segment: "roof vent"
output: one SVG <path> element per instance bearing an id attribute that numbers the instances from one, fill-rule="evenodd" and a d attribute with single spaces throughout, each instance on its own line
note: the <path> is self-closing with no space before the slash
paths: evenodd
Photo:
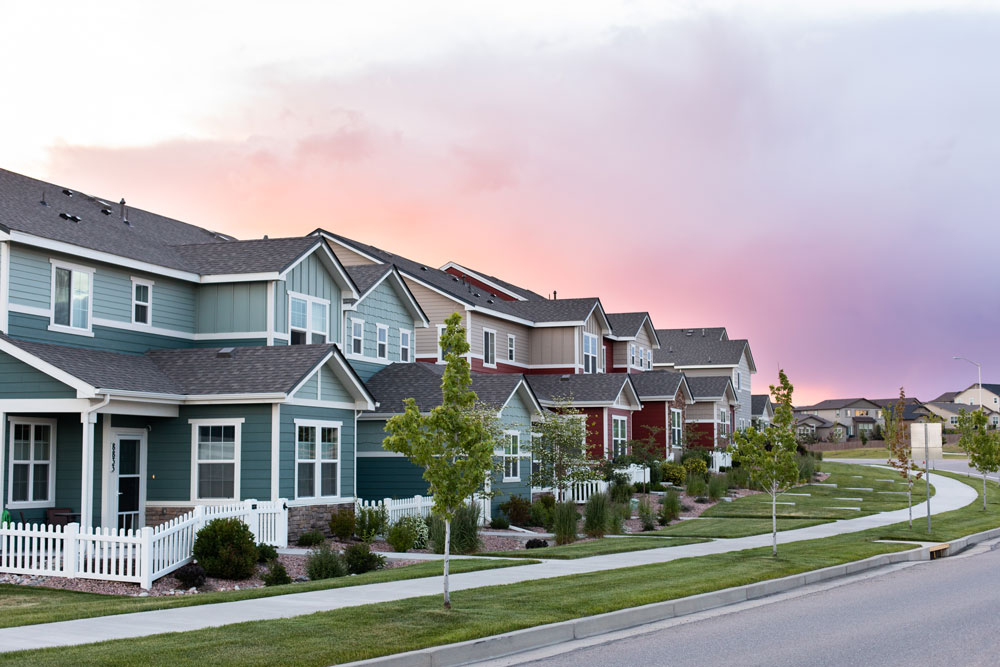
<path id="1" fill-rule="evenodd" d="M 671 345 L 669 346 L 668 347 L 668 353 L 673 353 L 672 345 Z"/>
<path id="2" fill-rule="evenodd" d="M 48 204 L 46 200 L 46 194 L 44 188 L 43 190 L 41 199 L 39 203 L 44 206 L 48 206 Z"/>
<path id="3" fill-rule="evenodd" d="M 67 220 L 75 222 L 80 222 L 81 220 L 80 216 L 76 215 L 72 215 L 65 213 L 59 213 L 60 217 Z"/>
<path id="4" fill-rule="evenodd" d="M 560 376 L 560 381 L 567 381 L 570 379 L 570 375 L 566 374 Z"/>
<path id="5" fill-rule="evenodd" d="M 123 197 L 119 202 L 120 206 L 120 214 L 122 222 L 127 225 L 130 225 L 127 214 L 126 201 Z"/>
<path id="6" fill-rule="evenodd" d="M 479 293 L 474 293 L 473 296 L 477 298 L 481 296 Z"/>
<path id="7" fill-rule="evenodd" d="M 234 347 L 224 347 L 219 350 L 216 356 L 218 358 L 228 359 L 233 357 Z"/>
<path id="8" fill-rule="evenodd" d="M 495 293 L 491 293 L 490 295 L 492 298 L 496 298 L 497 295 Z"/>
<path id="9" fill-rule="evenodd" d="M 111 214 L 112 210 L 109 208 L 102 208 L 101 211 L 102 214 L 106 215 L 106 216 Z"/>
<path id="10" fill-rule="evenodd" d="M 74 193 L 72 190 L 66 189 L 62 189 L 62 193 L 67 196 L 72 197 Z"/>
<path id="11" fill-rule="evenodd" d="M 459 282 L 459 278 L 457 276 L 453 276 L 453 281 L 458 282 Z"/>
<path id="12" fill-rule="evenodd" d="M 492 304 L 494 303 L 494 301 L 493 299 L 489 299 L 488 298 L 487 303 Z"/>
<path id="13" fill-rule="evenodd" d="M 421 270 L 423 271 L 427 271 L 428 270 L 426 266 L 421 266 Z"/>
<path id="14" fill-rule="evenodd" d="M 701 334 L 703 338 L 705 335 L 705 330 L 706 329 L 702 328 L 702 332 Z"/>
<path id="15" fill-rule="evenodd" d="M 686 336 L 691 336 L 693 335 L 693 331 L 690 331 L 690 330 L 685 333 Z"/>

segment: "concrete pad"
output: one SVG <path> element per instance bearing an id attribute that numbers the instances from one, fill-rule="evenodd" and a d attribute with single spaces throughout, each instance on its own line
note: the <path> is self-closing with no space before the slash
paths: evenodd
<path id="1" fill-rule="evenodd" d="M 864 500 L 863 498 L 857 497 L 836 497 L 832 499 L 846 501 L 854 501 L 863 502 Z"/>
<path id="2" fill-rule="evenodd" d="M 855 490 L 866 491 L 870 492 L 875 490 L 873 488 L 861 487 L 844 487 L 844 490 Z"/>
<path id="3" fill-rule="evenodd" d="M 851 510 L 856 511 L 861 511 L 861 507 L 849 507 L 845 506 L 837 507 L 832 506 L 825 509 Z"/>
<path id="4" fill-rule="evenodd" d="M 808 493 L 796 493 L 786 492 L 779 495 L 793 496 L 796 496 L 811 497 L 812 494 Z"/>
<path id="5" fill-rule="evenodd" d="M 817 486 L 824 487 L 837 488 L 838 485 L 835 483 L 825 483 L 813 482 L 808 485 L 809 486 Z"/>

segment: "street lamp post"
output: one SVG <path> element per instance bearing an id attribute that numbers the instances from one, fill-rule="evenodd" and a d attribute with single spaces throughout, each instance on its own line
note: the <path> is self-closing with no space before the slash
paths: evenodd
<path id="1" fill-rule="evenodd" d="M 982 396 L 982 387 L 981 364 L 964 357 L 954 356 L 953 359 L 956 360 L 963 360 L 967 362 L 976 366 L 978 371 L 978 391 L 979 405 L 981 411 L 983 409 Z"/>

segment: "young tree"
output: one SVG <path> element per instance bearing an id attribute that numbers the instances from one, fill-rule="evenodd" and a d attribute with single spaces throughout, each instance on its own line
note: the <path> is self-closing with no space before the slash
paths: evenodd
<path id="1" fill-rule="evenodd" d="M 964 409 L 960 410 L 957 425 L 961 436 L 958 444 L 968 455 L 971 466 L 981 473 L 983 478 L 983 510 L 987 510 L 986 499 L 986 489 L 987 473 L 997 472 L 1000 468 L 1000 433 L 987 428 L 987 414 L 980 408 L 968 414 Z"/>
<path id="2" fill-rule="evenodd" d="M 628 446 L 632 462 L 647 469 L 644 485 L 644 492 L 648 492 L 648 484 L 653 466 L 665 459 L 665 449 L 656 441 L 658 434 L 664 431 L 662 427 L 647 425 L 642 427 L 647 431 L 648 435 L 644 438 L 629 441 Z"/>
<path id="3" fill-rule="evenodd" d="M 910 444 L 909 435 L 903 416 L 905 405 L 905 391 L 901 386 L 899 399 L 892 408 L 883 408 L 884 432 L 885 441 L 889 451 L 889 458 L 887 463 L 898 471 L 906 479 L 909 516 L 908 521 L 912 529 L 912 491 L 914 482 L 920 480 L 923 474 L 912 460 L 912 452 Z"/>
<path id="4" fill-rule="evenodd" d="M 469 364 L 465 357 L 469 350 L 465 329 L 461 324 L 461 315 L 455 313 L 448 317 L 440 342 L 447 363 L 442 378 L 442 403 L 423 416 L 412 397 L 405 400 L 405 412 L 388 420 L 385 429 L 388 434 L 383 444 L 386 450 L 404 454 L 415 464 L 424 468 L 423 478 L 427 481 L 434 501 L 432 512 L 444 521 L 445 529 L 443 594 L 445 609 L 451 609 L 449 589 L 449 566 L 451 522 L 458 510 L 478 491 L 482 490 L 494 467 L 494 452 L 503 447 L 502 432 L 496 424 L 496 410 L 478 407 L 476 394 L 472 390 Z"/>
<path id="5" fill-rule="evenodd" d="M 567 490 L 577 483 L 597 479 L 600 475 L 595 462 L 589 456 L 585 442 L 587 431 L 585 419 L 580 410 L 573 407 L 572 398 L 560 398 L 552 412 L 546 415 L 545 419 L 533 426 L 537 435 L 532 442 L 532 457 L 538 468 L 532 478 L 532 485 L 556 490 L 557 500 L 565 500 Z"/>
<path id="6" fill-rule="evenodd" d="M 777 405 L 772 423 L 762 431 L 752 428 L 736 434 L 733 449 L 733 459 L 749 472 L 750 479 L 771 496 L 772 505 L 772 554 L 777 557 L 776 497 L 797 483 L 799 478 L 799 470 L 796 459 L 796 443 L 792 402 L 793 388 L 784 371 L 779 370 L 779 385 L 770 385 L 770 392 Z"/>

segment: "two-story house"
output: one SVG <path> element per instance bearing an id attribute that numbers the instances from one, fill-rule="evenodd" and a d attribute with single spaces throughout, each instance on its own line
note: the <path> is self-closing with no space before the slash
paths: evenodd
<path id="1" fill-rule="evenodd" d="M 1000 385 L 987 383 L 983 383 L 980 390 L 980 384 L 976 383 L 961 391 L 955 393 L 951 400 L 951 402 L 974 406 L 979 405 L 981 400 L 983 406 L 994 411 L 1000 411 Z"/>
<path id="2" fill-rule="evenodd" d="M 774 415 L 774 407 L 769 394 L 753 394 L 751 397 L 751 425 L 761 431 L 767 428 L 772 422 Z"/>
<path id="3" fill-rule="evenodd" d="M 642 405 L 641 409 L 633 414 L 634 429 L 636 439 L 643 439 L 651 436 L 660 447 L 665 459 L 678 458 L 685 443 L 685 421 L 687 408 L 694 403 L 694 398 L 683 373 L 664 370 L 656 370 L 633 374 L 632 379 Z"/>
<path id="4" fill-rule="evenodd" d="M 827 399 L 814 405 L 795 408 L 796 418 L 807 413 L 841 425 L 849 438 L 858 437 L 863 430 L 868 438 L 872 435 L 875 425 L 881 423 L 881 406 L 874 402 L 863 398 L 849 398 L 845 399 Z"/>
<path id="5" fill-rule="evenodd" d="M 630 313 L 614 313 L 607 316 L 613 332 L 604 339 L 607 372 L 621 372 L 632 373 L 653 370 L 653 350 L 659 350 L 660 344 L 656 331 L 647 312 L 634 312 Z"/>

